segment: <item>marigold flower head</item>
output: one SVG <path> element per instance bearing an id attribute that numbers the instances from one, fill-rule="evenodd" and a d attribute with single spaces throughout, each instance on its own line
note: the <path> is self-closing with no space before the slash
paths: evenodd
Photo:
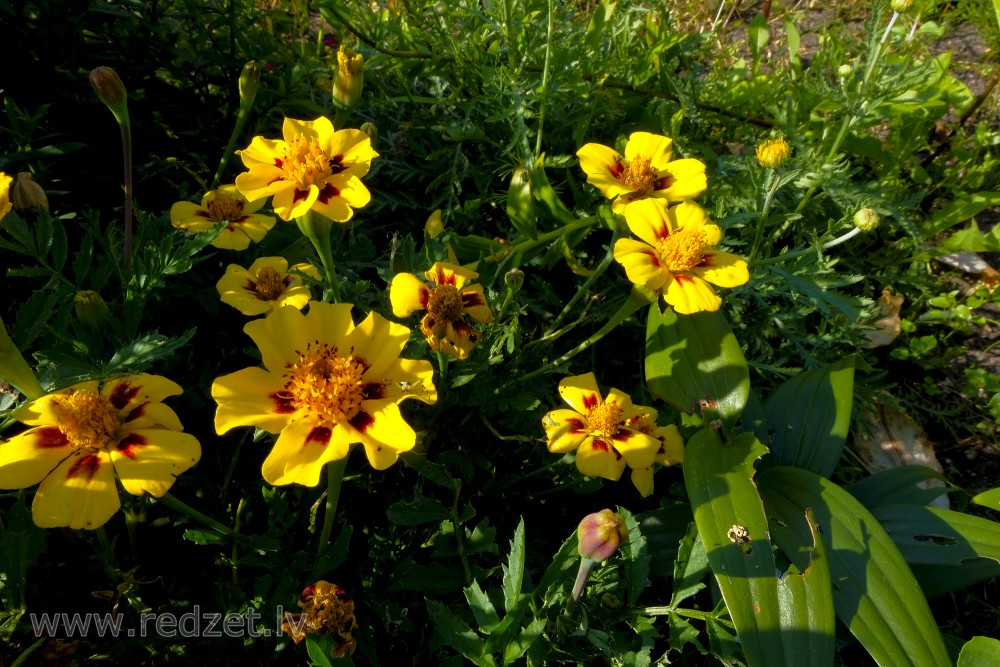
<path id="1" fill-rule="evenodd" d="M 684 444 L 683 439 L 678 428 L 672 424 L 661 427 L 656 425 L 657 411 L 651 407 L 635 405 L 638 415 L 627 423 L 632 428 L 655 438 L 660 444 L 653 461 L 660 466 L 667 467 L 683 462 L 684 450 Z M 653 493 L 654 487 L 653 479 L 655 466 L 651 465 L 645 468 L 633 468 L 631 472 L 631 481 L 643 497 L 648 497 Z"/>
<path id="2" fill-rule="evenodd" d="M 289 269 L 287 260 L 282 257 L 263 257 L 255 260 L 248 269 L 231 263 L 216 286 L 222 302 L 235 308 L 245 315 L 252 316 L 265 314 L 276 308 L 289 304 L 301 310 L 311 300 L 311 294 L 309 287 L 303 284 L 302 279 L 297 273 L 304 274 L 321 281 L 320 273 L 311 264 L 305 263 L 296 264 Z"/>
<path id="3" fill-rule="evenodd" d="M 276 222 L 274 217 L 256 213 L 265 203 L 263 199 L 250 201 L 233 185 L 225 185 L 205 194 L 200 205 L 184 201 L 175 203 L 170 210 L 171 223 L 175 228 L 182 229 L 192 234 L 202 232 L 221 222 L 229 223 L 212 242 L 212 246 L 224 249 L 241 250 L 248 248 L 251 242 L 259 243 Z"/>
<path id="4" fill-rule="evenodd" d="M 625 525 L 623 516 L 609 509 L 605 509 L 598 512 L 587 515 L 580 523 L 577 530 L 578 540 L 578 551 L 581 557 L 596 561 L 604 561 L 611 557 L 621 543 L 628 538 L 628 531 Z"/>
<path id="5" fill-rule="evenodd" d="M 10 200 L 16 210 L 43 210 L 49 213 L 49 203 L 44 189 L 32 179 L 30 172 L 20 172 L 14 185 L 10 192 Z"/>
<path id="6" fill-rule="evenodd" d="M 10 185 L 13 180 L 14 179 L 3 172 L 0 172 L 0 219 L 1 221 L 12 208 L 12 204 L 10 200 Z"/>
<path id="7" fill-rule="evenodd" d="M 371 148 L 371 140 L 365 133 L 355 129 L 334 130 L 333 124 L 324 116 L 311 122 L 286 118 L 283 124 L 283 140 L 271 140 L 258 136 L 253 139 L 251 145 L 239 153 L 248 171 L 236 177 L 236 186 L 250 200 L 273 196 L 272 208 L 284 220 L 289 221 L 312 210 L 334 221 L 345 222 L 353 216 L 353 209 L 368 205 L 371 194 L 359 179 L 369 171 L 372 160 L 379 155 Z"/>
<path id="8" fill-rule="evenodd" d="M 332 636 L 337 643 L 331 657 L 337 658 L 353 653 L 356 643 L 352 635 L 353 630 L 357 628 L 354 603 L 347 591 L 338 586 L 322 580 L 306 588 L 301 594 L 298 604 L 304 613 L 298 615 L 286 612 L 281 625 L 282 631 L 288 633 L 296 644 L 303 640 L 307 634 L 318 634 Z"/>
<path id="9" fill-rule="evenodd" d="M 559 393 L 572 409 L 555 409 L 546 414 L 541 422 L 546 433 L 548 451 L 555 453 L 566 453 L 576 451 L 576 466 L 585 475 L 618 481 L 627 466 L 634 469 L 650 467 L 653 463 L 660 444 L 654 437 L 633 428 L 628 424 L 639 415 L 628 395 L 615 388 L 611 389 L 606 398 L 602 398 L 593 372 L 565 378 L 559 384 Z"/>
<path id="10" fill-rule="evenodd" d="M 161 402 L 164 398 L 182 393 L 180 386 L 160 376 L 141 374 L 111 379 L 104 382 L 86 381 L 30 401 L 14 412 L 14 417 L 31 428 L 0 444 L 0 489 L 20 489 L 40 483 L 32 504 L 33 521 L 40 527 L 98 528 L 108 521 L 120 507 L 115 476 L 127 492 L 138 496 L 146 492 L 161 498 L 174 483 L 176 477 L 200 460 L 201 450 L 197 439 L 182 431 L 182 426 L 176 414 Z"/>
<path id="11" fill-rule="evenodd" d="M 306 315 L 293 306 L 278 307 L 262 319 L 249 322 L 243 329 L 259 347 L 264 368 L 247 368 L 216 379 L 210 392 L 218 404 L 214 425 L 220 435 L 238 426 L 254 426 L 279 436 L 262 467 L 263 478 L 272 485 L 299 484 L 316 487 L 326 463 L 347 457 L 351 443 L 362 443 L 373 469 L 384 470 L 397 460 L 399 453 L 414 448 L 416 435 L 400 414 L 399 403 L 411 397 L 432 404 L 437 398 L 430 362 L 398 358 L 411 333 L 406 327 L 390 322 L 373 311 L 361 324 L 354 326 L 351 316 L 352 305 L 312 302 Z"/>
<path id="12" fill-rule="evenodd" d="M 479 332 L 468 324 L 463 318 L 464 314 L 483 324 L 492 322 L 492 314 L 485 300 L 482 284 L 466 284 L 479 276 L 476 272 L 451 263 L 437 262 L 424 274 L 429 283 L 425 283 L 413 274 L 401 273 L 394 276 L 390 288 L 390 299 L 394 315 L 398 317 L 406 317 L 419 310 L 426 310 L 427 314 L 422 318 L 420 326 L 431 348 L 464 360 L 479 341 Z"/>
<path id="13" fill-rule="evenodd" d="M 695 159 L 672 160 L 672 140 L 664 136 L 643 132 L 636 132 L 630 135 L 624 157 L 612 148 L 590 142 L 577 151 L 581 167 L 587 174 L 589 183 L 597 187 L 610 199 L 615 200 L 612 206 L 614 212 L 624 214 L 627 207 L 634 202 L 650 198 L 673 202 L 682 201 L 699 196 L 706 188 L 705 164 Z"/>
<path id="14" fill-rule="evenodd" d="M 747 262 L 734 254 L 714 249 L 723 236 L 720 228 L 710 220 L 704 210 L 692 201 L 669 207 L 655 200 L 645 200 L 633 203 L 625 217 L 630 230 L 642 240 L 618 239 L 613 250 L 614 258 L 624 267 L 629 280 L 656 292 L 661 292 L 666 303 L 682 314 L 718 310 L 722 301 L 709 284 L 724 287 L 736 287 L 749 281 Z"/>
<path id="15" fill-rule="evenodd" d="M 777 169 L 786 163 L 790 155 L 790 147 L 786 139 L 782 137 L 778 139 L 772 139 L 766 140 L 759 145 L 756 150 L 756 158 L 760 165 L 767 169 Z"/>

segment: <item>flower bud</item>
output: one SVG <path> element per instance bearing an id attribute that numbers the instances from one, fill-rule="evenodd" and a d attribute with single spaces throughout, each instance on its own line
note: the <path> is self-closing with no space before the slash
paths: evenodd
<path id="1" fill-rule="evenodd" d="M 430 215 L 425 224 L 425 231 L 432 239 L 444 232 L 444 227 L 442 219 L 442 213 L 440 209 L 437 209 Z"/>
<path id="2" fill-rule="evenodd" d="M 785 138 L 783 138 L 763 141 L 756 149 L 756 157 L 761 166 L 767 169 L 776 169 L 786 163 L 790 155 L 790 146 Z"/>
<path id="3" fill-rule="evenodd" d="M 49 213 L 49 206 L 46 194 L 40 185 L 32 180 L 31 174 L 27 172 L 20 172 L 16 181 L 10 192 L 10 200 L 15 210 L 19 211 L 32 209 L 37 210 L 42 209 Z"/>
<path id="4" fill-rule="evenodd" d="M 852 66 L 849 64 L 842 64 L 838 69 L 838 76 L 842 78 L 846 78 L 852 74 L 853 70 Z"/>
<path id="5" fill-rule="evenodd" d="M 878 226 L 880 222 L 880 215 L 874 210 L 870 208 L 864 208 L 859 210 L 854 214 L 853 221 L 854 226 L 865 232 L 870 232 L 875 230 Z"/>
<path id="6" fill-rule="evenodd" d="M 524 282 L 525 275 L 522 270 L 515 268 L 507 272 L 504 277 L 505 283 L 516 292 L 516 291 L 520 290 Z"/>
<path id="7" fill-rule="evenodd" d="M 608 508 L 599 512 L 588 515 L 582 520 L 578 527 L 579 552 L 581 557 L 595 561 L 605 561 L 616 551 L 621 542 L 628 538 L 628 532 L 624 524 L 624 518 Z"/>
<path id="8" fill-rule="evenodd" d="M 10 184 L 13 179 L 9 176 L 2 172 L 0 172 L 0 221 L 11 210 L 12 206 L 10 199 Z"/>
<path id="9" fill-rule="evenodd" d="M 913 5 L 913 0 L 891 0 L 890 7 L 896 12 L 901 13 L 906 11 Z"/>
<path id="10" fill-rule="evenodd" d="M 112 112 L 120 124 L 124 125 L 128 123 L 127 92 L 120 78 L 112 68 L 102 66 L 94 69 L 90 74 L 90 82 L 98 97 Z"/>
<path id="11" fill-rule="evenodd" d="M 351 49 L 341 45 L 338 54 L 338 68 L 334 74 L 332 96 L 334 105 L 343 110 L 350 110 L 356 107 L 360 101 L 363 88 L 363 55 L 355 52 Z"/>
<path id="12" fill-rule="evenodd" d="M 252 60 L 246 63 L 239 78 L 239 88 L 240 102 L 241 106 L 248 106 L 252 105 L 257 92 L 260 74 L 260 68 L 256 61 Z"/>
<path id="13" fill-rule="evenodd" d="M 360 130 L 369 136 L 372 149 L 376 148 L 378 136 L 378 131 L 376 125 L 370 121 L 366 121 L 360 126 Z"/>
<path id="14" fill-rule="evenodd" d="M 96 329 L 104 325 L 110 314 L 109 308 L 104 300 L 96 291 L 90 290 L 78 291 L 74 298 L 74 307 L 75 313 L 80 322 L 89 328 Z"/>
<path id="15" fill-rule="evenodd" d="M 45 394 L 36 376 L 26 362 L 24 358 L 7 333 L 6 328 L 1 318 L 0 320 L 0 378 L 19 390 L 30 400 L 38 398 Z"/>

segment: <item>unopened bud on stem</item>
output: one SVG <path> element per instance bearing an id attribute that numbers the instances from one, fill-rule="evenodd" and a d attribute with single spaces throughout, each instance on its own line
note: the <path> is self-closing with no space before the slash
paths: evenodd
<path id="1" fill-rule="evenodd" d="M 94 69 L 90 74 L 90 82 L 98 97 L 112 112 L 121 125 L 128 125 L 127 92 L 124 85 L 113 68 L 102 66 Z"/>

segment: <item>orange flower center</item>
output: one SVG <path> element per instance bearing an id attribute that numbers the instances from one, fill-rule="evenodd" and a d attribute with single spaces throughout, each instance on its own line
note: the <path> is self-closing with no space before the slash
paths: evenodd
<path id="1" fill-rule="evenodd" d="M 658 180 L 658 171 L 652 167 L 650 159 L 638 156 L 630 162 L 621 157 L 620 162 L 620 171 L 616 177 L 622 184 L 630 188 L 639 196 L 646 196 L 652 193 Z"/>
<path id="2" fill-rule="evenodd" d="M 702 230 L 690 229 L 681 229 L 658 241 L 656 249 L 663 266 L 674 273 L 687 271 L 701 263 L 706 242 L 706 235 Z"/>
<path id="3" fill-rule="evenodd" d="M 223 194 L 217 194 L 214 199 L 208 202 L 206 207 L 208 210 L 210 219 L 216 222 L 220 222 L 224 221 L 231 222 L 238 221 L 244 217 L 243 209 L 245 202 L 241 199 Z"/>
<path id="4" fill-rule="evenodd" d="M 625 425 L 628 428 L 647 435 L 653 435 L 656 427 L 649 413 L 643 412 L 638 415 L 628 420 Z"/>
<path id="5" fill-rule="evenodd" d="M 284 279 L 285 277 L 269 267 L 265 267 L 258 270 L 255 275 L 256 286 L 254 291 L 258 298 L 265 301 L 276 300 L 285 291 L 286 285 Z"/>
<path id="6" fill-rule="evenodd" d="M 366 368 L 351 355 L 342 356 L 326 344 L 310 343 L 305 353 L 301 353 L 298 361 L 287 366 L 285 389 L 291 394 L 293 405 L 297 408 L 304 408 L 321 422 L 335 424 L 356 415 L 360 408 L 363 394 L 363 374 Z"/>
<path id="7" fill-rule="evenodd" d="M 463 309 L 462 297 L 457 288 L 451 285 L 439 285 L 430 292 L 427 309 L 430 315 L 436 323 L 450 323 L 459 319 Z"/>
<path id="8" fill-rule="evenodd" d="M 316 138 L 307 138 L 303 135 L 299 135 L 289 143 L 281 166 L 288 179 L 295 182 L 300 190 L 308 190 L 311 185 L 315 185 L 321 189 L 331 175 L 330 158 L 321 148 Z"/>
<path id="9" fill-rule="evenodd" d="M 615 402 L 606 401 L 590 409 L 587 416 L 587 424 L 589 434 L 596 437 L 603 437 L 608 438 L 612 437 L 620 430 L 623 411 Z"/>
<path id="10" fill-rule="evenodd" d="M 357 627 L 354 603 L 346 591 L 338 586 L 321 581 L 305 591 L 298 604 L 304 613 L 299 615 L 287 613 L 281 629 L 290 634 L 296 643 L 302 640 L 306 634 L 323 634 L 336 636 L 338 644 L 333 651 L 333 656 L 338 657 L 353 651 L 355 643 L 352 633 Z"/>
<path id="11" fill-rule="evenodd" d="M 115 436 L 121 424 L 117 411 L 109 400 L 94 392 L 75 391 L 57 399 L 56 404 L 58 413 L 57 424 L 60 430 L 66 437 L 72 447 L 78 449 L 96 449 L 105 447 Z"/>

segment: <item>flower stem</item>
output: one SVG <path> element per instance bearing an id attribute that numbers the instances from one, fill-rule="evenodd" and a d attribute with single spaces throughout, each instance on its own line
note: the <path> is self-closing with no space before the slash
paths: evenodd
<path id="1" fill-rule="evenodd" d="M 230 528 L 181 501 L 169 493 L 165 493 L 163 496 L 157 499 L 160 502 L 174 510 L 208 527 L 225 536 L 235 540 L 242 540 L 247 538 Z"/>
<path id="2" fill-rule="evenodd" d="M 126 283 L 131 278 L 133 245 L 133 190 L 130 123 L 127 118 L 119 121 L 123 149 L 125 205 L 124 220 L 124 269 Z"/>
<path id="3" fill-rule="evenodd" d="M 760 245 L 763 239 L 765 223 L 773 201 L 774 196 L 780 186 L 781 180 L 781 175 L 780 170 L 775 170 L 772 175 L 772 183 L 766 194 L 762 209 L 759 215 L 756 231 L 749 258 L 749 263 L 753 263 L 760 249 Z"/>
<path id="4" fill-rule="evenodd" d="M 449 365 L 451 360 L 450 356 L 443 352 L 437 351 L 437 357 L 440 379 L 440 385 L 438 388 L 438 401 L 443 403 L 446 392 L 448 377 Z"/>
<path id="5" fill-rule="evenodd" d="M 330 235 L 333 221 L 311 210 L 296 219 L 296 223 L 305 236 L 309 239 L 317 253 L 323 266 L 328 288 L 330 299 L 333 303 L 341 303 L 340 285 L 336 277 Z"/>
<path id="6" fill-rule="evenodd" d="M 453 505 L 451 509 L 451 517 L 456 543 L 456 549 L 461 562 L 466 583 L 469 583 L 472 579 L 471 571 L 464 547 L 464 542 L 462 538 L 462 529 L 458 514 L 458 505 L 461 488 L 461 481 L 457 478 L 455 481 Z"/>
<path id="7" fill-rule="evenodd" d="M 524 252 L 557 239 L 579 229 L 591 226 L 599 220 L 598 215 L 585 217 L 567 224 L 560 228 L 540 235 L 535 240 L 527 239 L 509 248 L 500 258 L 504 258 L 514 256 L 520 252 Z M 483 259 L 485 263 L 497 262 L 498 258 L 495 254 Z"/>
<path id="8" fill-rule="evenodd" d="M 556 330 L 558 325 L 584 295 L 591 286 L 607 269 L 613 259 L 614 246 L 620 235 L 617 229 L 616 229 L 610 242 L 606 256 L 587 278 L 580 286 L 575 294 L 567 303 L 543 334 L 543 338 L 549 335 Z"/>
<path id="9" fill-rule="evenodd" d="M 320 575 L 319 569 L 326 553 L 336 516 L 343 479 L 348 457 L 346 456 L 341 459 L 329 462 L 326 467 L 327 477 L 327 489 L 323 523 L 319 540 L 313 574 Z"/>
<path id="10" fill-rule="evenodd" d="M 539 156 L 541 152 L 543 133 L 543 127 L 545 116 L 545 108 L 548 95 L 548 82 L 553 36 L 554 0 L 548 0 L 548 7 L 547 30 L 545 57 L 542 74 L 538 124 L 536 137 L 535 156 Z"/>
<path id="11" fill-rule="evenodd" d="M 215 190 L 219 184 L 222 175 L 227 165 L 230 158 L 234 153 L 237 140 L 241 134 L 252 107 L 252 99 L 250 104 L 240 104 L 239 110 L 236 122 L 211 183 L 209 190 Z"/>

